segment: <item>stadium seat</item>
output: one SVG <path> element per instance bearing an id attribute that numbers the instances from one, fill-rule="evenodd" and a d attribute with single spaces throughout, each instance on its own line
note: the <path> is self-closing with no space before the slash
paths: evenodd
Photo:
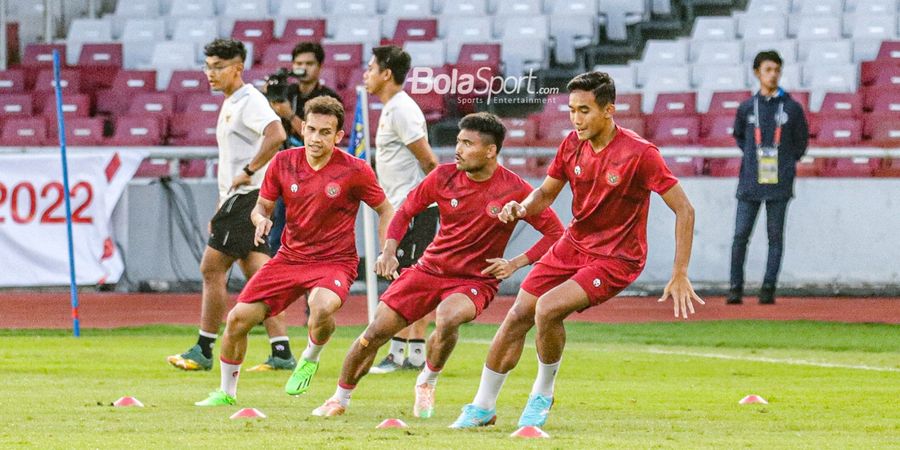
<path id="1" fill-rule="evenodd" d="M 730 41 L 735 39 L 737 35 L 737 27 L 733 17 L 696 17 L 691 35 L 692 41 L 695 42 L 707 41 L 711 42 Z"/>
<path id="2" fill-rule="evenodd" d="M 760 41 L 777 41 L 787 39 L 787 21 L 785 16 L 777 14 L 770 14 L 766 13 L 761 15 L 749 15 L 744 16 L 739 19 L 739 31 L 745 42 Z"/>
<path id="3" fill-rule="evenodd" d="M 269 16 L 269 9 L 268 0 L 225 0 L 224 7 L 220 11 L 222 17 L 249 19 L 261 19 Z"/>
<path id="4" fill-rule="evenodd" d="M 632 117 L 641 117 L 643 116 L 641 108 L 642 96 L 640 93 L 617 94 L 615 102 L 615 118 Z M 568 114 L 567 96 L 567 94 L 563 99 L 563 111 Z"/>
<path id="5" fill-rule="evenodd" d="M 839 16 L 843 11 L 843 4 L 844 0 L 794 0 L 793 6 L 794 6 L 793 12 L 801 15 L 826 16 Z"/>
<path id="6" fill-rule="evenodd" d="M 189 110 L 185 112 L 176 114 L 172 119 L 171 124 L 170 144 L 174 145 L 185 146 L 205 146 L 216 145 L 216 129 L 218 117 L 218 111 L 208 111 L 198 112 Z"/>
<path id="7" fill-rule="evenodd" d="M 134 117 L 154 118 L 159 121 L 161 133 L 165 134 L 168 128 L 171 117 L 175 111 L 175 101 L 172 94 L 163 92 L 148 92 L 135 95 L 127 111 L 127 115 Z"/>
<path id="8" fill-rule="evenodd" d="M 666 165 L 674 176 L 679 177 L 694 177 L 702 174 L 704 162 L 703 158 L 696 158 L 688 156 L 681 156 L 677 157 L 665 157 L 664 160 Z"/>
<path id="9" fill-rule="evenodd" d="M 742 89 L 746 87 L 746 69 L 737 64 L 730 65 L 694 65 L 693 70 L 694 80 L 698 88 L 698 109 L 702 111 L 706 110 L 711 100 L 713 92 L 718 91 L 725 91 L 737 89 Z"/>
<path id="10" fill-rule="evenodd" d="M 346 16 L 371 17 L 379 15 L 379 0 L 344 0 L 340 2 L 339 9 L 335 8 L 334 3 L 332 6 L 331 16 L 338 14 L 343 17 Z"/>
<path id="11" fill-rule="evenodd" d="M 433 19 L 401 19 L 396 23 L 396 28 L 394 32 L 392 41 L 394 45 L 403 46 L 406 42 L 415 41 L 432 41 L 437 38 L 437 20 Z"/>
<path id="12" fill-rule="evenodd" d="M 900 64 L 900 41 L 893 40 L 895 41 L 883 41 L 876 57 L 876 61 L 892 62 Z"/>
<path id="13" fill-rule="evenodd" d="M 11 70 L 0 71 L 0 95 L 22 93 L 26 91 L 25 78 L 25 72 L 21 69 L 9 69 Z"/>
<path id="14" fill-rule="evenodd" d="M 554 54 L 557 64 L 575 64 L 578 60 L 576 51 L 597 43 L 598 21 L 594 15 L 552 15 L 550 19 L 550 33 L 555 44 Z"/>
<path id="15" fill-rule="evenodd" d="M 856 178 L 873 176 L 875 172 L 882 164 L 881 158 L 855 157 L 850 158 L 817 158 L 815 162 L 820 177 L 851 177 Z"/>
<path id="16" fill-rule="evenodd" d="M 649 18 L 650 11 L 648 11 L 647 4 L 644 0 L 599 0 L 598 6 L 598 10 L 601 16 L 605 19 L 607 39 L 613 41 L 624 41 L 628 39 L 627 27 L 642 22 L 645 18 Z"/>
<path id="17" fill-rule="evenodd" d="M 82 88 L 83 92 L 93 93 L 100 89 L 105 89 L 110 87 L 115 76 L 122 67 L 123 59 L 123 53 L 122 44 L 118 43 L 108 44 L 89 44 L 83 45 L 79 61 L 79 65 L 81 76 Z"/>
<path id="18" fill-rule="evenodd" d="M 704 112 L 708 114 L 723 115 L 729 115 L 734 116 L 739 105 L 744 101 L 750 98 L 752 95 L 750 91 L 731 91 L 723 92 L 719 91 L 712 94 L 708 109 Z M 699 107 L 697 111 L 702 111 Z"/>
<path id="19" fill-rule="evenodd" d="M 651 40 L 647 41 L 644 49 L 643 56 L 641 60 L 645 65 L 684 65 L 689 61 L 688 40 L 682 40 L 675 41 L 665 40 Z"/>
<path id="20" fill-rule="evenodd" d="M 490 43 L 494 42 L 492 30 L 492 20 L 488 17 L 449 17 L 445 16 L 439 22 L 439 35 L 444 37 L 447 43 L 447 55 L 449 63 L 456 63 L 462 47 L 466 44 L 479 43 Z"/>
<path id="21" fill-rule="evenodd" d="M 39 117 L 17 118 L 4 119 L 0 141 L 5 146 L 42 146 L 46 144 L 47 140 L 47 128 L 45 118 Z"/>
<path id="22" fill-rule="evenodd" d="M 274 20 L 237 20 L 234 24 L 231 34 L 232 38 L 246 42 L 252 42 L 254 47 L 254 53 L 257 59 L 256 62 L 260 60 L 267 47 L 274 41 Z"/>
<path id="23" fill-rule="evenodd" d="M 851 40 L 846 40 L 840 39 L 831 41 L 814 41 L 802 42 L 800 46 L 800 60 L 803 62 L 810 62 L 814 64 L 849 64 L 852 60 L 853 49 Z"/>
<path id="24" fill-rule="evenodd" d="M 275 9 L 275 17 L 284 18 L 320 18 L 326 16 L 325 0 L 314 0 L 292 1 L 281 0 Z"/>
<path id="25" fill-rule="evenodd" d="M 538 139 L 539 146 L 557 148 L 560 144 L 573 129 L 573 127 L 568 117 L 564 117 L 560 117 L 548 118 L 542 117 L 539 124 L 538 134 L 539 140 Z"/>
<path id="26" fill-rule="evenodd" d="M 176 102 L 176 111 L 183 111 L 191 94 L 197 93 L 206 94 L 211 93 L 209 84 L 205 74 L 201 71 L 187 70 L 178 70 L 173 72 L 172 76 L 167 87 L 166 92 L 174 95 Z"/>
<path id="27" fill-rule="evenodd" d="M 824 98 L 822 105 L 818 112 L 821 117 L 853 117 L 857 118 L 861 117 L 863 109 L 863 100 L 861 95 L 857 93 L 827 93 Z"/>
<path id="28" fill-rule="evenodd" d="M 743 54 L 742 49 L 742 45 L 740 41 L 701 41 L 692 43 L 691 48 L 691 58 L 694 63 L 708 65 L 722 65 L 726 64 L 737 65 L 741 63 Z"/>
<path id="29" fill-rule="evenodd" d="M 91 97 L 85 94 L 69 94 L 62 97 L 62 106 L 63 114 L 66 119 L 77 117 L 86 117 L 90 116 L 91 110 Z M 56 102 L 52 101 L 46 101 L 43 106 L 42 115 L 49 121 L 55 121 L 57 112 Z"/>
<path id="30" fill-rule="evenodd" d="M 749 0 L 747 4 L 747 13 L 754 13 L 773 14 L 771 13 L 787 14 L 791 12 L 791 0 Z"/>
<path id="31" fill-rule="evenodd" d="M 694 145 L 699 142 L 699 136 L 700 124 L 699 117 L 695 116 L 681 116 L 679 117 L 662 117 L 658 118 L 652 117 L 648 124 L 652 141 L 657 145 L 666 146 L 681 146 Z"/>
<path id="32" fill-rule="evenodd" d="M 115 134 L 108 140 L 109 145 L 120 146 L 154 146 L 163 144 L 163 134 L 159 123 L 155 120 L 148 120 L 148 118 L 143 116 L 138 117 L 126 116 L 118 118 L 115 123 Z"/>
<path id="33" fill-rule="evenodd" d="M 750 65 L 756 56 L 762 51 L 773 50 L 779 53 L 786 66 L 790 67 L 794 63 L 798 60 L 798 54 L 797 41 L 792 39 L 786 39 L 771 41 L 767 40 L 753 41 L 745 41 L 743 44 L 744 54 L 743 58 L 744 62 Z"/>
<path id="34" fill-rule="evenodd" d="M 840 17 L 834 16 L 800 16 L 797 32 L 797 37 L 802 46 L 803 41 L 826 40 L 836 40 L 842 38 L 842 26 Z"/>
<path id="35" fill-rule="evenodd" d="M 78 18 L 73 20 L 69 28 L 66 40 L 67 52 L 67 61 L 78 61 L 83 43 L 106 43 L 113 42 L 112 19 L 96 19 Z"/>
<path id="36" fill-rule="evenodd" d="M 638 66 L 638 76 L 640 81 L 642 76 L 645 77 L 643 83 L 643 103 L 642 108 L 644 112 L 648 112 L 652 111 L 656 103 L 656 97 L 658 93 L 681 92 L 685 92 L 690 90 L 690 69 L 685 66 L 680 67 L 650 66 Z"/>
<path id="37" fill-rule="evenodd" d="M 116 3 L 114 15 L 119 18 L 151 18 L 159 16 L 162 9 L 160 0 L 121 0 Z"/>
<path id="38" fill-rule="evenodd" d="M 569 94 L 554 94 L 552 95 L 548 95 L 545 102 L 542 110 L 537 114 L 539 119 L 538 122 L 542 124 L 544 120 L 554 120 L 559 118 L 568 119 L 569 113 L 568 100 Z M 621 96 L 617 96 L 617 103 L 618 101 Z M 619 117 L 618 112 L 615 117 Z"/>
<path id="39" fill-rule="evenodd" d="M 643 116 L 634 116 L 630 117 L 616 117 L 615 122 L 617 125 L 633 131 L 644 138 L 648 137 L 646 125 L 646 122 Z"/>
<path id="40" fill-rule="evenodd" d="M 864 134 L 868 139 L 865 143 L 872 146 L 890 148 L 896 148 L 900 147 L 900 118 L 900 114 L 896 112 L 892 114 L 883 114 L 875 113 L 864 115 Z M 900 163 L 896 163 L 897 168 L 900 168 Z"/>
<path id="41" fill-rule="evenodd" d="M 526 153 L 524 156 L 506 156 L 501 154 L 502 160 L 502 164 L 508 169 L 523 177 L 542 178 L 546 176 L 548 167 L 550 162 L 550 158 L 533 156 Z"/>
<path id="42" fill-rule="evenodd" d="M 16 94 L 0 94 L 0 112 L 3 112 L 0 116 L 4 119 L 16 117 L 16 118 L 31 117 L 34 110 L 32 96 L 27 93 L 20 93 Z"/>
<path id="43" fill-rule="evenodd" d="M 71 118 L 66 118 L 65 126 L 66 130 L 66 143 L 70 146 L 101 146 L 105 144 L 106 139 L 104 136 L 104 119 L 96 117 L 75 117 Z M 49 136 L 48 140 L 57 141 L 58 132 L 55 120 L 51 119 L 47 121 L 50 125 Z"/>
<path id="44" fill-rule="evenodd" d="M 78 93 L 81 89 L 81 75 L 76 69 L 60 69 L 60 84 L 61 88 L 64 93 Z M 43 93 L 49 92 L 52 94 L 55 88 L 53 69 L 44 69 L 39 72 L 33 89 L 34 92 Z"/>
<path id="45" fill-rule="evenodd" d="M 481 17 L 489 15 L 487 0 L 454 0 L 452 1 L 445 2 L 442 14 L 448 17 Z"/>
<path id="46" fill-rule="evenodd" d="M 274 69 L 281 68 L 289 68 L 292 63 L 292 51 L 296 44 L 297 43 L 288 43 L 286 42 L 269 45 L 262 57 L 260 64 L 262 67 L 267 68 L 271 73 Z"/>
<path id="47" fill-rule="evenodd" d="M 500 73 L 499 67 L 501 62 L 501 45 L 497 44 L 477 43 L 470 43 L 462 46 L 455 64 L 457 68 L 472 68 L 489 67 L 492 73 Z"/>
<path id="48" fill-rule="evenodd" d="M 829 147 L 842 146 L 854 146 L 859 144 L 862 138 L 862 124 L 859 119 L 842 117 L 840 118 L 823 118 L 820 123 L 818 132 L 814 141 L 817 146 Z"/>
<path id="49" fill-rule="evenodd" d="M 67 63 L 67 48 L 66 44 L 50 44 L 30 43 L 26 45 L 24 54 L 21 65 L 25 69 L 30 69 L 35 75 L 39 69 L 50 68 L 53 66 L 53 51 L 56 50 L 59 52 L 61 64 Z"/>
<path id="50" fill-rule="evenodd" d="M 389 0 L 381 3 L 387 3 L 386 8 L 383 14 L 383 31 L 385 36 L 395 36 L 396 41 L 399 22 L 403 20 L 435 20 L 432 0 Z"/>
<path id="51" fill-rule="evenodd" d="M 215 17 L 216 13 L 215 6 L 213 0 L 180 0 L 171 2 L 171 7 L 169 11 L 169 16 L 173 18 L 191 17 L 194 18 L 206 18 Z"/>
<path id="52" fill-rule="evenodd" d="M 325 19 L 289 19 L 285 24 L 280 35 L 278 42 L 294 45 L 298 42 L 302 41 L 319 42 L 325 38 L 327 25 Z"/>
<path id="53" fill-rule="evenodd" d="M 681 92 L 679 93 L 660 93 L 656 98 L 656 102 L 653 111 L 653 117 L 657 118 L 662 117 L 696 116 L 697 112 L 696 106 L 697 102 L 696 93 L 690 92 Z"/>
<path id="54" fill-rule="evenodd" d="M 497 2 L 494 14 L 500 17 L 512 17 L 517 16 L 530 17 L 544 15 L 541 0 L 504 0 L 506 1 Z"/>
<path id="55" fill-rule="evenodd" d="M 179 160 L 179 176 L 182 178 L 203 178 L 207 176 L 207 174 L 214 174 L 216 170 L 212 170 L 212 161 L 203 159 L 191 159 L 187 160 Z M 189 145 L 187 144 L 176 144 L 179 145 Z"/>
<path id="56" fill-rule="evenodd" d="M 734 111 L 731 115 L 723 114 L 706 114 L 701 119 L 700 144 L 706 147 L 735 147 L 736 143 L 733 134 L 734 118 L 735 120 Z"/>
<path id="57" fill-rule="evenodd" d="M 845 6 L 845 12 L 860 13 L 867 13 L 876 16 L 874 15 L 894 14 L 897 10 L 897 5 L 896 0 L 848 0 Z"/>
<path id="58" fill-rule="evenodd" d="M 529 147 L 534 145 L 537 140 L 537 124 L 532 120 L 516 118 L 502 118 L 501 120 L 506 128 L 506 136 L 503 142 L 505 147 Z"/>
<path id="59" fill-rule="evenodd" d="M 323 44 L 323 48 L 325 52 L 325 61 L 323 65 L 330 68 L 335 69 L 338 76 L 337 82 L 338 86 L 346 86 L 351 83 L 351 80 L 362 80 L 361 75 L 358 79 L 355 71 L 361 69 L 364 63 L 363 56 L 363 44 L 333 44 Z"/>
<path id="60" fill-rule="evenodd" d="M 408 42 L 403 47 L 406 52 L 410 54 L 413 68 L 422 67 L 442 67 L 447 63 L 446 54 L 446 43 L 442 40 L 427 42 Z"/>
<path id="61" fill-rule="evenodd" d="M 634 65 L 595 65 L 592 70 L 609 74 L 613 79 L 615 84 L 617 93 L 625 93 L 638 92 L 636 71 Z"/>
<path id="62" fill-rule="evenodd" d="M 708 176 L 715 177 L 729 177 L 731 178 L 739 176 L 740 171 L 742 159 L 738 157 L 736 158 L 705 158 L 704 163 L 704 171 Z"/>
<path id="63" fill-rule="evenodd" d="M 99 91 L 96 97 L 97 104 L 96 108 L 98 112 L 115 115 L 123 114 L 128 108 L 133 97 L 138 93 L 154 91 L 156 86 L 156 71 L 142 71 L 122 70 L 117 73 L 110 89 Z"/>
<path id="64" fill-rule="evenodd" d="M 816 163 L 816 159 L 812 157 L 808 156 L 804 156 L 797 162 L 796 167 L 796 177 L 819 177 L 819 167 Z"/>
<path id="65" fill-rule="evenodd" d="M 196 46 L 202 46 L 218 37 L 218 21 L 214 18 L 192 17 L 181 18 L 174 22 L 174 28 L 172 34 L 172 42 L 185 42 L 194 44 Z"/>
<path id="66" fill-rule="evenodd" d="M 210 93 L 193 93 L 186 96 L 186 101 L 184 104 L 184 109 L 178 112 L 201 114 L 206 113 L 218 113 L 224 100 L 222 95 Z"/>
<path id="67" fill-rule="evenodd" d="M 162 90 L 167 86 L 172 73 L 175 70 L 195 69 L 198 65 L 198 61 L 194 45 L 190 43 L 165 41 L 155 44 L 151 61 L 151 66 L 157 70 L 157 89 Z"/>

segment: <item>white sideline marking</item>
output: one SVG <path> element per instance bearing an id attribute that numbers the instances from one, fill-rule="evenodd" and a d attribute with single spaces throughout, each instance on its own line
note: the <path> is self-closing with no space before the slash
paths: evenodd
<path id="1" fill-rule="evenodd" d="M 677 355 L 719 359 L 749 361 L 783 364 L 813 366 L 818 367 L 851 369 L 890 372 L 900 372 L 900 369 L 887 367 L 833 363 L 793 359 L 746 356 L 740 356 L 711 353 L 705 353 L 682 351 L 674 351 L 658 349 L 643 350 L 648 353 L 671 355 Z"/>
<path id="2" fill-rule="evenodd" d="M 760 362 L 781 364 L 800 365 L 829 368 L 838 368 L 887 372 L 900 372 L 898 368 L 874 366 L 833 363 L 793 359 L 730 355 L 714 353 L 706 353 L 657 349 L 638 350 L 638 351 L 648 353 L 656 354 L 688 356 L 719 359 Z M 460 339 L 460 342 L 474 344 L 487 345 L 491 345 L 491 340 L 479 339 Z M 601 349 L 591 348 L 579 348 L 579 351 L 601 351 Z M 526 343 L 525 347 L 534 348 L 534 344 Z"/>

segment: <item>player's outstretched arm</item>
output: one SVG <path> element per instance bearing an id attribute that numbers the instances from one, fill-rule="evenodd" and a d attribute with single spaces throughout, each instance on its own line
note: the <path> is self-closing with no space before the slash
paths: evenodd
<path id="1" fill-rule="evenodd" d="M 267 242 L 267 238 L 272 226 L 271 215 L 274 208 L 275 202 L 266 199 L 262 197 L 258 197 L 256 204 L 250 215 L 250 219 L 255 227 L 254 242 L 255 245 L 261 245 Z"/>
<path id="2" fill-rule="evenodd" d="M 676 248 L 673 274 L 658 302 L 664 302 L 671 295 L 674 305 L 674 316 L 679 317 L 679 311 L 684 319 L 688 318 L 688 312 L 694 313 L 693 300 L 701 304 L 706 304 L 695 292 L 688 278 L 688 268 L 691 254 L 694 223 L 694 210 L 680 184 L 676 184 L 661 196 L 669 208 L 676 214 L 675 235 Z"/>
<path id="3" fill-rule="evenodd" d="M 557 197 L 565 185 L 564 181 L 548 176 L 538 188 L 534 190 L 521 202 L 512 201 L 507 203 L 498 215 L 498 219 L 504 223 L 541 213 L 549 207 Z"/>
<path id="4" fill-rule="evenodd" d="M 379 235 L 379 242 L 384 246 L 387 239 L 387 230 L 395 214 L 395 210 L 388 200 L 386 200 L 374 208 L 379 217 L 378 233 Z"/>

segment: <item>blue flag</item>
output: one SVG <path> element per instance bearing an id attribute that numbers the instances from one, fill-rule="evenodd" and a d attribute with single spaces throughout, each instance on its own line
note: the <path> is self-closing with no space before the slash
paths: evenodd
<path id="1" fill-rule="evenodd" d="M 353 124 L 353 125 L 349 142 L 348 151 L 358 158 L 365 160 L 367 159 L 366 151 L 365 132 L 363 109 L 363 100 L 358 92 Z"/>

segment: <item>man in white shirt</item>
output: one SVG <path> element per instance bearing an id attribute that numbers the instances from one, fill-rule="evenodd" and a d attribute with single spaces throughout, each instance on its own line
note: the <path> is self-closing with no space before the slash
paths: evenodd
<path id="1" fill-rule="evenodd" d="M 396 45 L 373 48 L 373 55 L 364 74 L 364 81 L 368 92 L 377 96 L 384 105 L 379 121 L 376 136 L 375 166 L 379 182 L 395 210 L 399 209 L 409 193 L 423 180 L 426 174 L 438 166 L 438 162 L 428 142 L 425 118 L 420 108 L 402 88 L 411 65 L 411 56 Z M 419 370 L 425 365 L 425 333 L 430 317 L 426 317 L 409 325 L 391 340 L 390 352 L 383 361 L 371 369 L 370 373 L 389 373 L 401 368 Z M 436 234 L 439 214 L 435 204 L 414 218 L 403 240 L 399 245 L 397 253 L 401 269 L 414 265 Z"/>
<path id="2" fill-rule="evenodd" d="M 219 115 L 216 134 L 219 151 L 218 180 L 219 199 L 217 212 L 209 223 L 210 236 L 200 266 L 203 280 L 201 322 L 197 344 L 184 353 L 167 357 L 167 361 L 175 367 L 185 370 L 210 370 L 212 366 L 212 349 L 227 307 L 227 281 L 229 268 L 236 262 L 248 280 L 269 260 L 267 244 L 255 244 L 254 236 L 255 228 L 250 220 L 250 214 L 257 201 L 258 194 L 269 162 L 287 137 L 281 122 L 262 93 L 250 84 L 245 84 L 241 77 L 247 52 L 242 42 L 230 39 L 216 39 L 205 46 L 205 64 L 203 69 L 213 90 L 224 92 L 225 99 Z M 282 314 L 268 319 L 264 323 L 270 338 L 273 353 L 266 362 L 250 369 L 258 371 L 282 369 L 292 370 L 296 364 L 290 350 L 284 318 Z"/>

